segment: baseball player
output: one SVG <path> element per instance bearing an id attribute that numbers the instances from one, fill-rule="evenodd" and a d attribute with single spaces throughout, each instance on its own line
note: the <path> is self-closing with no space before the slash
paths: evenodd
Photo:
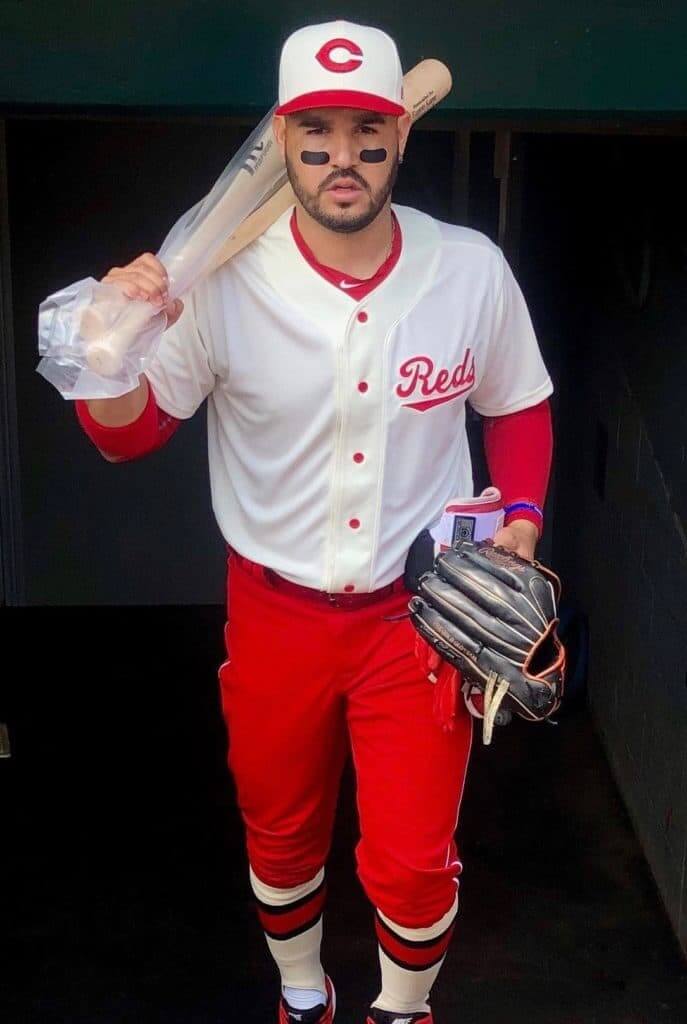
<path id="1" fill-rule="evenodd" d="M 336 993 L 320 957 L 328 852 L 342 766 L 349 746 L 356 774 L 360 837 L 356 852 L 358 877 L 374 909 L 381 973 L 380 989 L 366 1016 L 368 1024 L 433 1024 L 429 995 L 445 956 L 456 918 L 461 864 L 454 838 L 470 750 L 473 718 L 462 700 L 453 731 L 441 730 L 432 714 L 433 690 L 417 659 L 402 570 L 412 542 L 455 497 L 474 494 L 465 423 L 466 401 L 484 417 L 486 453 L 492 481 L 502 492 L 507 517 L 495 540 L 531 559 L 539 536 L 551 459 L 550 382 L 521 292 L 500 249 L 482 234 L 392 203 L 391 195 L 411 123 L 402 103 L 402 70 L 394 41 L 378 29 L 339 21 L 300 28 L 282 46 L 274 130 L 295 194 L 296 204 L 257 240 L 175 303 L 168 302 L 165 268 L 150 252 L 105 276 L 131 298 L 145 298 L 168 312 L 169 326 L 137 389 L 120 398 L 76 403 L 80 423 L 100 451 L 112 462 L 137 458 L 160 447 L 207 398 L 212 507 L 228 547 L 227 658 L 218 671 L 233 774 L 246 833 L 251 882 L 266 940 L 281 977 L 279 1024 L 331 1024 Z"/>

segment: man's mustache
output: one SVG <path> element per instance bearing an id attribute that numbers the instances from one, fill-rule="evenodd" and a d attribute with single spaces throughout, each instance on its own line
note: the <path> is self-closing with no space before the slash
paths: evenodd
<path id="1" fill-rule="evenodd" d="M 337 180 L 346 179 L 350 179 L 361 185 L 360 186 L 369 191 L 369 185 L 357 172 L 350 170 L 351 171 L 340 172 L 336 172 L 328 178 L 325 181 L 320 187 L 318 191 L 321 192 L 330 188 Z"/>

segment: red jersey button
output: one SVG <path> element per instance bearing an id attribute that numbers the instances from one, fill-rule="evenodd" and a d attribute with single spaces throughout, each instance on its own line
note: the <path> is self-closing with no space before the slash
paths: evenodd
<path id="1" fill-rule="evenodd" d="M 368 321 L 368 315 L 365 311 L 361 311 L 357 314 L 357 318 L 359 322 L 364 323 Z"/>
<path id="2" fill-rule="evenodd" d="M 352 529 L 356 529 L 360 527 L 360 522 L 357 518 L 353 518 L 349 521 L 349 525 Z"/>
<path id="3" fill-rule="evenodd" d="M 355 586 L 352 584 L 348 584 L 344 586 L 344 590 L 346 593 L 350 593 L 354 591 L 355 591 Z"/>
<path id="4" fill-rule="evenodd" d="M 356 452 L 353 456 L 354 461 L 357 463 L 361 463 L 363 462 L 365 457 L 363 453 L 361 452 Z"/>
<path id="5" fill-rule="evenodd" d="M 367 382 L 363 381 L 358 384 L 358 390 L 362 393 L 368 392 L 367 391 L 369 386 Z"/>

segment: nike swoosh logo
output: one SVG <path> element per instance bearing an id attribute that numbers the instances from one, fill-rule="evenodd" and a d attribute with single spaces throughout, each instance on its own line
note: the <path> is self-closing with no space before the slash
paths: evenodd
<path id="1" fill-rule="evenodd" d="M 347 283 L 343 281 L 340 284 L 340 288 L 348 290 L 358 287 L 359 285 L 357 282 L 353 283 Z"/>

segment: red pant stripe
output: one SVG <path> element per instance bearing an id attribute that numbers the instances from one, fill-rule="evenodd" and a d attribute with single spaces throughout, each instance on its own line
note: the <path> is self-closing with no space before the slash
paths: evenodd
<path id="1" fill-rule="evenodd" d="M 276 907 L 257 901 L 258 914 L 262 928 L 271 938 L 284 940 L 298 935 L 312 927 L 316 924 L 323 912 L 326 896 L 326 882 L 323 881 L 317 890 L 301 899 L 285 905 Z"/>
<path id="2" fill-rule="evenodd" d="M 390 959 L 404 969 L 417 971 L 426 969 L 433 966 L 441 960 L 447 951 L 455 925 L 455 921 L 439 936 L 433 939 L 413 941 L 404 939 L 391 930 L 377 913 L 375 921 L 377 937 L 381 948 Z"/>

